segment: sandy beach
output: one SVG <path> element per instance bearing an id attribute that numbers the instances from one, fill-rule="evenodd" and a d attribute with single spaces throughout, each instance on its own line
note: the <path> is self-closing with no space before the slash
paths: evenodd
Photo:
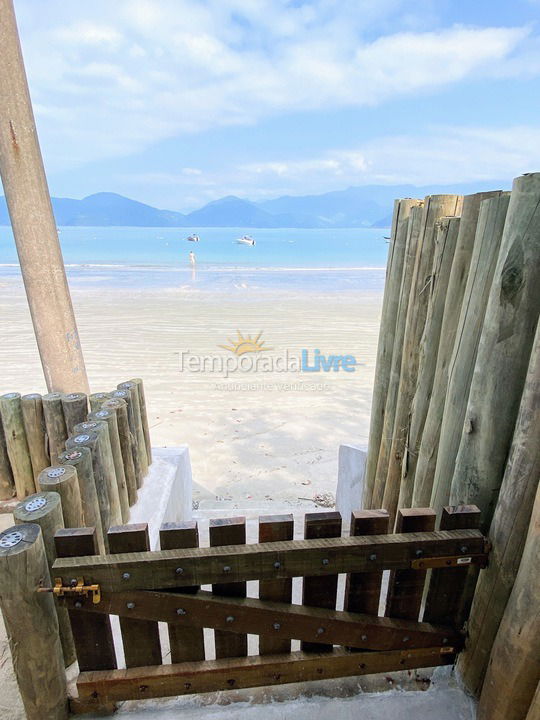
<path id="1" fill-rule="evenodd" d="M 377 290 L 322 293 L 242 288 L 219 293 L 193 290 L 184 286 L 154 289 L 118 289 L 79 282 L 72 284 L 72 295 L 92 391 L 110 390 L 121 380 L 140 375 L 145 382 L 153 445 L 162 446 L 189 444 L 194 476 L 194 502 L 202 509 L 264 509 L 268 503 L 315 508 L 312 498 L 319 493 L 335 492 L 339 443 L 367 444 L 381 295 Z M 0 331 L 3 341 L 0 347 L 0 392 L 46 392 L 22 281 L 17 277 L 1 277 L 0 282 Z M 236 331 L 255 337 L 261 330 L 267 357 L 287 353 L 298 356 L 304 348 L 312 359 L 315 348 L 322 354 L 353 355 L 357 364 L 354 372 L 237 372 L 224 379 L 223 373 L 189 371 L 180 367 L 181 355 L 236 358 L 231 352 L 219 347 L 236 338 Z"/>

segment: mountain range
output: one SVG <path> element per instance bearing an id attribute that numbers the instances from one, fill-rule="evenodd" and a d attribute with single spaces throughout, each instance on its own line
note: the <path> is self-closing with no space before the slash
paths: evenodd
<path id="1" fill-rule="evenodd" d="M 212 202 L 188 214 L 156 208 L 115 193 L 101 192 L 81 199 L 51 198 L 58 226 L 113 226 L 180 227 L 196 228 L 205 227 L 311 228 L 386 227 L 390 225 L 394 198 L 421 197 L 435 193 L 461 193 L 466 194 L 493 189 L 506 189 L 510 185 L 505 181 L 475 182 L 452 185 L 435 185 L 419 187 L 412 185 L 365 185 L 317 195 L 295 196 L 285 196 L 257 203 L 233 196 L 228 196 Z M 9 220 L 5 198 L 0 197 L 0 225 L 9 225 Z"/>

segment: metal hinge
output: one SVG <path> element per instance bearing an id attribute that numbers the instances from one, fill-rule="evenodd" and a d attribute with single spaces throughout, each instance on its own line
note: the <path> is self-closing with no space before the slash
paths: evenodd
<path id="1" fill-rule="evenodd" d="M 411 569 L 427 569 L 434 568 L 459 567 L 473 565 L 477 565 L 481 567 L 485 567 L 487 563 L 487 554 L 473 554 L 471 555 L 450 556 L 440 557 L 434 557 L 411 560 Z"/>
<path id="2" fill-rule="evenodd" d="M 83 578 L 78 578 L 72 582 L 69 586 L 64 586 L 62 583 L 62 578 L 55 578 L 55 585 L 51 588 L 39 587 L 37 592 L 49 592 L 58 597 L 62 597 L 66 595 L 74 595 L 86 597 L 91 594 L 93 604 L 98 604 L 101 599 L 100 587 L 98 584 L 84 585 L 84 581 Z"/>

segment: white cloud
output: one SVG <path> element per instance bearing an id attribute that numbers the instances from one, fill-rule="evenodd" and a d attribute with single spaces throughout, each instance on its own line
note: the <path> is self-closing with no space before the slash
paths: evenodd
<path id="1" fill-rule="evenodd" d="M 141 188 L 160 199 L 159 205 L 188 211 L 230 193 L 258 201 L 287 194 L 294 195 L 315 194 L 363 184 L 412 184 L 420 186 L 434 184 L 458 184 L 466 182 L 508 180 L 523 173 L 540 170 L 540 126 L 515 126 L 496 129 L 477 127 L 435 127 L 425 133 L 416 135 L 383 136 L 354 148 L 342 148 L 309 158 L 280 157 L 268 162 L 243 164 L 219 171 L 201 171 L 194 176 L 186 173 L 186 167 L 178 173 L 144 173 L 113 178 L 139 198 Z"/>
<path id="2" fill-rule="evenodd" d="M 525 72 L 525 64 L 518 61 L 522 52 L 532 53 L 528 28 L 454 28 L 374 35 L 374 29 L 392 17 L 399 28 L 399 13 L 410 13 L 410 5 L 402 0 L 342 0 L 339 4 L 329 0 L 293 4 L 284 0 L 118 0 L 113 3 L 97 0 L 92 5 L 50 0 L 47 14 L 37 11 L 33 0 L 19 0 L 20 31 L 41 139 L 49 170 L 67 169 L 94 160 L 136 153 L 163 139 L 230 124 L 248 125 L 271 115 L 305 110 L 372 105 L 403 95 L 426 91 L 471 78 L 493 74 Z"/>

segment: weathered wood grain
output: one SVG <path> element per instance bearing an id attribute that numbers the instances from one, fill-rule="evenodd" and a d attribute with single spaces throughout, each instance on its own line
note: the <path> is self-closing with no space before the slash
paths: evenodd
<path id="1" fill-rule="evenodd" d="M 478 720 L 520 720 L 525 717 L 533 700 L 540 676 L 540 654 L 538 650 L 538 638 L 540 634 L 540 614 L 538 608 L 538 600 L 540 596 L 540 574 L 538 570 L 538 559 L 540 555 L 540 485 L 537 490 L 528 533 L 518 573 L 494 642 L 478 707 Z"/>
<path id="2" fill-rule="evenodd" d="M 497 500 L 511 443 L 540 311 L 540 284 L 537 279 L 540 265 L 540 173 L 521 176 L 514 181 L 498 261 L 488 302 L 470 390 L 464 424 L 454 470 L 450 495 L 450 504 L 475 503 L 482 512 L 483 530 L 489 527 Z"/>
<path id="3" fill-rule="evenodd" d="M 98 550 L 100 554 L 105 553 L 105 547 L 103 533 L 103 527 L 100 513 L 99 502 L 92 464 L 91 449 L 82 445 L 76 449 L 65 450 L 58 457 L 58 463 L 61 465 L 71 465 L 76 469 L 82 506 L 83 516 L 83 522 L 82 526 L 95 528 Z"/>
<path id="4" fill-rule="evenodd" d="M 419 616 L 427 571 L 407 569 L 391 571 L 388 590 L 386 608 L 386 615 L 390 617 L 401 618 L 412 620 L 417 620 Z M 436 515 L 434 511 L 429 508 L 408 509 L 404 508 L 398 511 L 396 527 L 397 532 L 404 533 L 415 533 L 433 530 L 435 526 Z M 423 558 L 423 552 L 418 549 L 415 553 L 417 558 Z"/>
<path id="5" fill-rule="evenodd" d="M 142 378 L 132 378 L 129 382 L 134 383 L 137 387 L 142 425 L 148 465 L 152 464 L 152 452 L 150 435 L 148 418 L 146 400 L 144 389 L 144 384 Z"/>
<path id="6" fill-rule="evenodd" d="M 42 492 L 54 491 L 60 495 L 61 501 L 64 526 L 70 528 L 78 528 L 83 526 L 84 522 L 81 498 L 76 468 L 72 466 L 64 466 L 56 465 L 44 469 L 38 476 L 39 487 Z"/>
<path id="7" fill-rule="evenodd" d="M 128 411 L 128 407 L 126 401 L 120 397 L 112 398 L 104 401 L 102 408 L 116 413 L 119 438 L 127 487 L 129 505 L 132 506 L 137 500 L 137 478 L 133 461 L 132 438 L 129 426 Z"/>
<path id="8" fill-rule="evenodd" d="M 344 606 L 346 611 L 374 615 L 378 615 L 382 578 L 382 572 L 351 573 L 347 575 Z M 389 531 L 389 517 L 386 510 L 360 510 L 352 512 L 350 536 L 362 536 L 383 535 Z"/>
<path id="9" fill-rule="evenodd" d="M 259 517 L 259 543 L 293 540 L 294 535 L 294 520 L 292 514 L 287 515 L 269 515 Z M 290 603 L 292 599 L 292 577 L 280 580 L 263 580 L 259 582 L 259 600 Z M 286 638 L 279 638 L 275 636 L 276 630 L 275 623 L 280 624 L 277 620 L 272 625 L 270 634 L 259 634 L 259 654 L 264 655 L 285 653 L 290 651 L 291 647 L 290 641 Z"/>
<path id="10" fill-rule="evenodd" d="M 43 412 L 43 408 L 41 395 L 35 393 L 24 395 L 21 399 L 21 404 L 24 424 L 34 477 L 35 482 L 39 474 L 43 469 L 51 464 L 47 449 L 47 445 L 45 423 Z"/>
<path id="11" fill-rule="evenodd" d="M 376 673 L 452 664 L 455 656 L 451 653 L 441 652 L 440 647 L 422 650 L 396 651 L 384 653 L 351 653 L 341 650 L 321 654 L 297 652 L 281 655 L 227 659 L 144 668 L 134 668 L 125 671 L 82 673 L 76 682 L 80 698 L 96 706 L 116 700 L 160 697 L 299 682 Z"/>
<path id="12" fill-rule="evenodd" d="M 540 327 L 539 323 L 532 353 L 511 448 L 494 516 L 489 531 L 489 537 L 492 547 L 488 567 L 481 573 L 476 590 L 468 624 L 468 640 L 466 652 L 459 658 L 459 670 L 468 689 L 476 695 L 480 692 L 491 649 L 518 571 L 529 526 L 532 509 L 540 475 L 540 364 Z"/>
<path id="13" fill-rule="evenodd" d="M 109 616 L 92 613 L 82 613 L 78 610 L 69 611 L 70 620 L 80 672 L 88 670 L 109 670 L 117 667 L 115 650 Z M 98 551 L 95 528 L 59 529 L 55 535 L 55 546 L 58 559 L 90 555 L 95 555 Z M 92 604 L 92 599 L 88 597 L 77 600 L 83 607 L 88 604 Z M 66 577 L 66 584 L 70 584 L 71 578 Z M 75 574 L 73 579 L 84 576 Z M 57 576 L 54 569 L 53 577 Z"/>
<path id="14" fill-rule="evenodd" d="M 64 528 L 64 522 L 60 495 L 56 492 L 42 492 L 29 496 L 16 507 L 13 514 L 15 524 L 34 523 L 41 527 L 42 537 L 48 564 L 50 571 L 57 556 L 54 540 L 54 535 L 59 529 Z M 65 667 L 70 665 L 76 660 L 75 648 L 67 609 L 57 605 L 56 609 Z"/>
<path id="15" fill-rule="evenodd" d="M 384 421 L 384 415 L 391 370 L 393 350 L 400 297 L 400 292 L 406 256 L 407 234 L 410 211 L 412 207 L 419 206 L 422 201 L 411 199 L 395 200 L 390 243 L 388 256 L 376 362 L 375 383 L 373 391 L 365 481 L 366 493 L 371 497 L 375 481 L 379 451 Z"/>
<path id="16" fill-rule="evenodd" d="M 13 392 L 0 396 L 0 415 L 3 427 L 7 453 L 13 477 L 17 496 L 21 499 L 33 493 L 36 488 L 23 419 L 20 393 Z"/>
<path id="17" fill-rule="evenodd" d="M 62 394 L 58 392 L 52 392 L 42 396 L 42 402 L 46 431 L 48 452 L 52 462 L 54 463 L 59 454 L 65 449 L 65 443 L 68 437 L 67 429 L 64 416 L 62 401 Z"/>
<path id="18" fill-rule="evenodd" d="M 67 686 L 56 612 L 52 595 L 48 593 L 39 593 L 35 590 L 42 584 L 50 587 L 51 580 L 40 526 L 36 524 L 15 525 L 0 534 L 0 600 L 15 672 L 27 720 L 66 720 L 68 716 L 67 705 Z"/>
<path id="19" fill-rule="evenodd" d="M 304 573 L 302 599 L 302 604 L 306 606 L 335 609 L 336 605 L 338 574 L 331 574 L 323 576 L 312 574 L 310 565 L 306 565 Z M 305 514 L 304 535 L 306 540 L 337 537 L 341 537 L 342 521 L 340 512 L 318 512 Z M 328 652 L 332 650 L 332 645 L 321 643 L 303 641 L 300 648 L 306 652 Z M 324 558 L 320 561 L 324 567 L 329 566 L 329 558 Z M 324 634 L 324 628 L 320 627 L 321 633 L 321 638 Z"/>
<path id="20" fill-rule="evenodd" d="M 120 618 L 120 624 L 126 667 L 136 667 L 146 665 L 159 665 L 162 661 L 161 647 L 157 622 L 149 620 L 134 619 L 123 614 Z M 139 525 L 117 526 L 109 529 L 108 534 L 109 548 L 112 553 L 120 553 L 144 551 L 149 550 L 148 526 L 145 522 Z M 132 601 L 126 601 L 125 610 L 129 612 Z"/>
<path id="21" fill-rule="evenodd" d="M 244 516 L 222 519 L 211 519 L 209 525 L 210 547 L 237 545 L 245 543 L 246 537 Z M 215 630 L 215 641 L 216 659 L 247 656 L 247 635 L 221 630 Z M 246 585 L 244 581 L 239 582 L 225 582 L 213 583 L 212 590 L 215 594 L 230 597 L 246 597 Z M 221 574 L 222 578 L 228 578 L 231 572 L 225 568 L 231 566 L 223 565 Z M 235 621 L 235 617 L 230 615 L 231 619 L 229 623 L 232 627 Z"/>
<path id="22" fill-rule="evenodd" d="M 423 202 L 411 209 L 407 227 L 406 252 L 401 284 L 392 355 L 392 359 L 385 404 L 382 432 L 378 452 L 376 471 L 372 486 L 367 484 L 364 495 L 364 507 L 376 509 L 381 507 L 382 503 L 392 441 L 396 407 L 403 352 L 403 346 L 411 285 L 414 273 L 418 241 L 422 224 L 423 210 Z M 368 460 L 370 451 L 368 446 Z"/>
<path id="23" fill-rule="evenodd" d="M 479 555 L 478 562 L 485 562 L 485 539 L 481 532 L 474 530 L 461 530 L 337 538 L 314 540 L 298 540 L 282 542 L 165 551 L 59 559 L 55 563 L 53 569 L 60 576 L 77 574 L 101 585 L 103 591 L 118 591 L 130 589 L 160 589 L 228 582 L 240 582 L 304 576 L 307 571 L 313 576 L 350 572 L 381 571 L 387 569 L 409 569 L 412 561 L 419 558 L 459 556 L 461 546 L 468 545 L 470 555 Z M 178 567 L 182 567 L 182 575 L 176 572 Z M 328 559 L 328 565 L 322 563 L 323 559 Z"/>
<path id="24" fill-rule="evenodd" d="M 388 470 L 384 484 L 384 493 L 382 502 L 377 505 L 388 510 L 390 517 L 390 526 L 394 526 L 399 495 L 403 461 L 407 439 L 408 419 L 416 386 L 419 360 L 419 349 L 428 310 L 437 225 L 442 217 L 460 215 L 463 196 L 453 195 L 433 195 L 425 199 L 409 298 L 403 346 L 403 351 L 392 438 L 388 464 Z"/>
<path id="25" fill-rule="evenodd" d="M 62 395 L 62 405 L 65 422 L 68 436 L 73 433 L 75 425 L 83 422 L 87 419 L 88 411 L 88 397 L 85 393 L 77 392 L 75 393 L 69 393 Z"/>
<path id="26" fill-rule="evenodd" d="M 111 614 L 143 620 L 166 622 L 179 631 L 209 627 L 224 630 L 233 627 L 235 633 L 259 633 L 263 631 L 281 642 L 287 641 L 290 650 L 290 638 L 313 643 L 320 638 L 320 628 L 324 630 L 324 636 L 333 644 L 383 651 L 395 649 L 441 646 L 460 648 L 464 642 L 462 636 L 451 627 L 391 618 L 247 598 L 224 598 L 202 590 L 195 594 L 145 591 L 127 591 L 119 593 L 103 593 L 100 604 L 85 604 L 83 612 Z M 58 601 L 67 608 L 73 609 L 76 599 L 66 597 Z M 134 606 L 127 610 L 128 602 Z M 232 615 L 234 622 L 227 621 Z"/>
<path id="27" fill-rule="evenodd" d="M 184 627 L 174 623 L 170 622 L 168 628 L 171 656 L 171 661 L 175 663 L 198 660 L 204 660 L 205 656 L 204 637 L 203 628 L 193 627 L 190 622 Z M 180 523 L 165 523 L 160 529 L 160 546 L 162 550 L 187 548 L 199 546 L 199 538 L 197 522 L 193 520 Z M 182 593 L 196 593 L 199 589 L 198 585 L 191 588 L 186 587 L 182 588 Z M 179 607 L 175 608 L 176 618 L 182 617 L 176 612 Z"/>
<path id="28" fill-rule="evenodd" d="M 104 422 L 108 425 L 109 436 L 118 490 L 122 522 L 125 523 L 129 520 L 129 501 L 127 483 L 124 467 L 119 432 L 117 416 L 114 410 L 106 408 L 102 408 L 89 414 L 89 420 L 95 420 L 99 422 Z"/>
<path id="29" fill-rule="evenodd" d="M 431 497 L 440 441 L 446 443 L 448 433 L 454 430 L 448 426 L 451 422 L 446 405 L 447 397 L 452 398 L 449 403 L 456 403 L 455 391 L 456 373 L 461 362 L 458 358 L 452 359 L 461 344 L 471 342 L 474 348 L 479 330 L 462 328 L 466 317 L 468 323 L 477 323 L 481 327 L 497 257 L 509 200 L 509 193 L 495 192 L 470 195 L 464 197 L 458 238 L 448 284 L 447 296 L 441 328 L 433 388 L 418 454 L 414 484 L 412 507 L 424 507 L 430 505 L 439 513 L 449 497 L 431 503 Z M 445 421 L 445 434 L 441 439 L 441 425 Z M 468 394 L 469 382 L 461 393 Z M 465 365 L 470 365 L 470 361 L 465 360 Z M 449 383 L 450 373 L 453 379 Z"/>
<path id="30" fill-rule="evenodd" d="M 11 499 L 15 493 L 15 487 L 13 475 L 10 464 L 7 449 L 6 439 L 0 412 L 0 500 L 4 500 Z"/>
<path id="31" fill-rule="evenodd" d="M 409 414 L 404 456 L 402 463 L 402 474 L 399 492 L 398 507 L 413 507 L 413 492 L 418 454 L 428 409 L 433 392 L 439 392 L 439 388 L 433 385 L 441 336 L 443 316 L 448 299 L 448 286 L 457 243 L 461 219 L 457 217 L 444 218 L 440 220 L 435 236 L 435 248 L 430 283 L 427 313 L 419 350 L 418 370 L 414 394 Z"/>

